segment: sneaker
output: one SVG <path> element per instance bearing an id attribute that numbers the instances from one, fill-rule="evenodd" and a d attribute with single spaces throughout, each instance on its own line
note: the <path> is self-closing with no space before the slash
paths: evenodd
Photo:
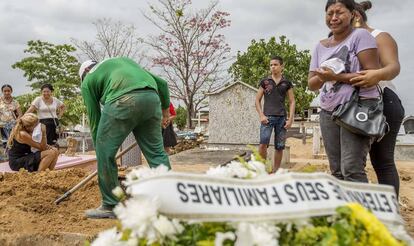
<path id="1" fill-rule="evenodd" d="M 116 217 L 113 211 L 113 207 L 112 207 L 101 205 L 101 206 L 95 209 L 90 209 L 85 211 L 85 215 L 87 218 L 98 219 L 107 219 L 105 218 L 112 219 L 116 219 Z"/>

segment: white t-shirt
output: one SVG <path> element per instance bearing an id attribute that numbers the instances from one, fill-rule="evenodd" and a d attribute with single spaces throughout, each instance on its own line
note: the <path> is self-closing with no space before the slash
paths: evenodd
<path id="1" fill-rule="evenodd" d="M 32 139 L 36 142 L 40 143 L 42 139 L 42 137 L 41 124 L 37 124 L 37 125 L 34 129 L 32 135 Z M 31 151 L 34 152 L 39 151 L 39 149 L 32 147 L 31 146 Z"/>
<path id="2" fill-rule="evenodd" d="M 379 84 L 382 90 L 386 89 L 384 88 L 388 88 L 390 89 L 395 93 L 398 95 L 396 87 L 392 81 L 380 81 Z M 371 33 L 371 35 L 375 38 L 380 34 L 384 32 L 384 31 L 378 29 L 374 29 Z"/>
<path id="3" fill-rule="evenodd" d="M 52 104 L 48 105 L 44 102 L 41 96 L 37 97 L 36 97 L 32 103 L 33 106 L 36 107 L 38 114 L 39 119 L 55 118 L 59 118 L 57 116 L 57 110 L 62 104 L 63 106 L 63 102 L 58 99 L 54 97 L 52 97 L 53 101 L 52 100 Z"/>

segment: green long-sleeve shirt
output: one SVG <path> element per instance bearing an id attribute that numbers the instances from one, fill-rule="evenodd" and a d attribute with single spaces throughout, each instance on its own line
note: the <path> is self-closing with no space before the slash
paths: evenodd
<path id="1" fill-rule="evenodd" d="M 162 109 L 168 109 L 170 103 L 169 92 L 167 82 L 160 78 L 152 74 L 144 69 L 134 61 L 128 58 L 110 58 L 99 63 L 93 67 L 91 71 L 87 74 L 82 83 L 81 88 L 82 96 L 84 100 L 88 114 L 93 143 L 96 144 L 96 136 L 99 122 L 101 115 L 101 111 L 100 104 L 104 105 L 113 101 L 125 94 L 136 89 L 141 89 L 146 87 L 154 89 L 158 92 L 160 99 Z"/>

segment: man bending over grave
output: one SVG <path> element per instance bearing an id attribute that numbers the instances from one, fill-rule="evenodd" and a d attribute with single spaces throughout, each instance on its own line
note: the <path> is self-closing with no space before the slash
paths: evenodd
<path id="1" fill-rule="evenodd" d="M 118 178 L 118 173 L 115 156 L 119 148 L 127 136 L 132 132 L 149 165 L 153 168 L 159 165 L 164 165 L 170 168 L 168 156 L 164 151 L 161 127 L 168 123 L 170 102 L 167 82 L 147 71 L 131 59 L 127 58 L 110 58 L 99 63 L 90 60 L 83 63 L 80 68 L 79 73 L 82 82 L 81 89 L 83 98 L 87 109 L 92 137 L 97 157 L 99 186 L 102 197 L 102 203 L 100 207 L 86 211 L 86 217 L 91 218 L 116 218 L 112 210 L 119 201 L 111 191 L 119 185 Z"/>

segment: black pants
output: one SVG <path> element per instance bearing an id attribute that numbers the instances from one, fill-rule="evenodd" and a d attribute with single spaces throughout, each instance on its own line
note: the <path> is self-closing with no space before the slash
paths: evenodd
<path id="1" fill-rule="evenodd" d="M 56 131 L 57 127 L 59 124 L 59 123 L 58 119 L 48 118 L 44 119 L 40 119 L 40 123 L 44 124 L 46 127 L 47 144 L 49 145 L 53 145 L 57 143 L 58 135 Z"/>
<path id="2" fill-rule="evenodd" d="M 176 144 L 177 146 L 177 141 L 175 133 L 173 128 L 173 124 L 171 123 L 164 129 L 162 129 L 163 143 L 164 147 L 174 147 Z"/>
<path id="3" fill-rule="evenodd" d="M 384 114 L 389 125 L 390 129 L 389 133 L 379 142 L 375 142 L 371 145 L 370 156 L 372 164 L 380 184 L 386 184 L 394 186 L 396 192 L 398 197 L 400 183 L 398 171 L 397 171 L 394 159 L 394 153 L 396 142 L 396 140 L 405 112 L 400 100 L 396 94 L 392 90 L 385 88 L 383 93 L 384 109 Z"/>

